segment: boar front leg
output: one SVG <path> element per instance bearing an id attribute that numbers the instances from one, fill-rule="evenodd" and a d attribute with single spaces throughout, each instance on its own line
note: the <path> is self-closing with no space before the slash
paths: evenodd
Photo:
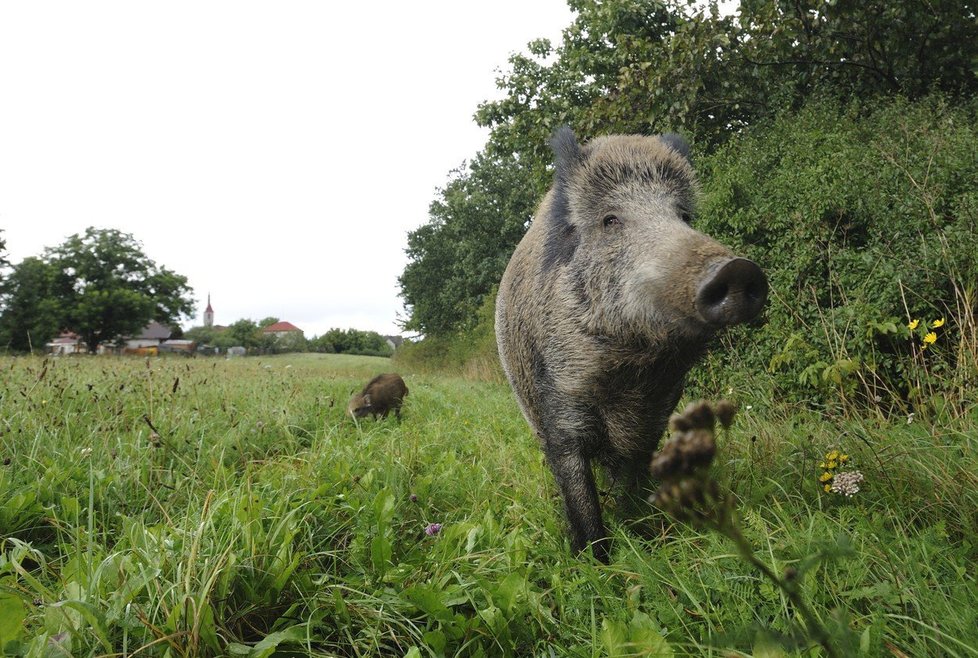
<path id="1" fill-rule="evenodd" d="M 569 522 L 572 548 L 576 552 L 580 552 L 590 545 L 594 556 L 602 562 L 608 563 L 610 553 L 610 542 L 603 523 L 594 476 L 589 460 L 578 450 L 554 449 L 546 451 L 549 465 L 554 474 L 563 499 L 566 515 Z"/>

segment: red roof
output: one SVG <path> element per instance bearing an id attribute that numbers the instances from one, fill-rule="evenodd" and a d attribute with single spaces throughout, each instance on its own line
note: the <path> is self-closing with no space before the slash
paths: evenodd
<path id="1" fill-rule="evenodd" d="M 282 321 L 269 325 L 263 328 L 263 332 L 268 333 L 279 332 L 296 331 L 301 332 L 302 330 L 289 322 L 285 321 Z"/>

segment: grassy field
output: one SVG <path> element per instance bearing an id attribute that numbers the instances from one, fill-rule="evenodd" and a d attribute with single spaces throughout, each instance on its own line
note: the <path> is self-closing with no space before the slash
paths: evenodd
<path id="1" fill-rule="evenodd" d="M 822 655 L 788 597 L 742 559 L 726 537 L 674 523 L 649 506 L 646 518 L 618 518 L 607 500 L 615 547 L 610 566 L 569 554 L 554 482 L 506 386 L 410 374 L 403 421 L 354 422 L 344 416 L 346 400 L 372 375 L 391 368 L 386 359 L 324 355 L 240 359 L 6 358 L 0 360 L 0 641 L 9 656 L 429 656 Z M 742 411 L 731 432 L 720 435 L 716 477 L 737 495 L 743 533 L 774 573 L 794 568 L 798 586 L 842 655 L 978 656 L 978 415 L 945 422 L 829 421 L 807 411 L 784 409 L 767 400 L 740 399 Z M 850 498 L 823 492 L 819 464 L 830 449 L 842 449 L 865 476 L 861 492 Z"/>

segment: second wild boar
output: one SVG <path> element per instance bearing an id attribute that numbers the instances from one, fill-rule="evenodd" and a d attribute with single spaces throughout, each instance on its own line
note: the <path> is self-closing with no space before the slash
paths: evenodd
<path id="1" fill-rule="evenodd" d="M 591 461 L 598 460 L 614 482 L 634 491 L 647 480 L 650 459 L 682 392 L 685 376 L 718 329 L 754 318 L 766 302 L 768 283 L 760 267 L 691 227 L 696 186 L 687 143 L 679 135 L 598 137 L 581 146 L 569 128 L 558 129 L 551 142 L 556 160 L 555 179 L 507 267 L 497 297 L 496 330 L 500 359 L 523 413 L 538 438 L 562 495 L 574 551 L 590 546 L 598 559 L 608 562 L 610 545 L 603 522 Z"/>
<path id="2" fill-rule="evenodd" d="M 353 396 L 349 403 L 347 411 L 352 417 L 361 418 L 371 414 L 375 420 L 378 416 L 385 419 L 392 409 L 400 421 L 400 411 L 404 398 L 408 393 L 408 389 L 402 377 L 395 373 L 383 373 L 371 379 L 361 392 Z"/>

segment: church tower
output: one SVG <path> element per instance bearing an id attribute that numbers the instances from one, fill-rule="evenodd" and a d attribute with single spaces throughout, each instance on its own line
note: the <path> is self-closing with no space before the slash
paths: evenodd
<path id="1" fill-rule="evenodd" d="M 208 301 L 207 306 L 204 312 L 204 319 L 203 319 L 205 327 L 212 327 L 214 319 L 214 312 L 211 303 L 210 298 L 210 294 L 208 294 Z"/>

